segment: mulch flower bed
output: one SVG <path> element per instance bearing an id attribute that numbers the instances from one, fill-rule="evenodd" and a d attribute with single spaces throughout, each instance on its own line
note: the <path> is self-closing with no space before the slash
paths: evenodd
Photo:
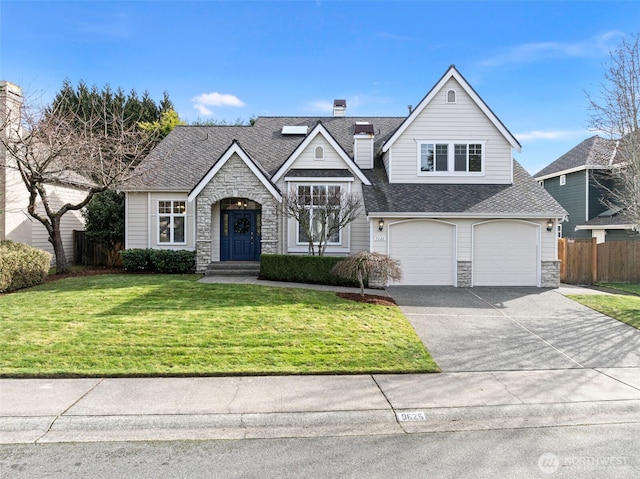
<path id="1" fill-rule="evenodd" d="M 385 306 L 397 306 L 397 303 L 390 297 L 386 296 L 372 295 L 366 294 L 363 296 L 358 293 L 342 293 L 338 292 L 336 295 L 344 299 L 371 304 Z"/>

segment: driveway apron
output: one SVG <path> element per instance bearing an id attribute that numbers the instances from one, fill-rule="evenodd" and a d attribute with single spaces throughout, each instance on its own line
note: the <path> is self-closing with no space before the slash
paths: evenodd
<path id="1" fill-rule="evenodd" d="M 397 286 L 388 288 L 389 294 L 393 297 L 443 371 L 474 371 L 640 367 L 640 331 L 573 301 L 553 290 L 523 287 L 486 287 L 464 288 L 420 286 Z"/>

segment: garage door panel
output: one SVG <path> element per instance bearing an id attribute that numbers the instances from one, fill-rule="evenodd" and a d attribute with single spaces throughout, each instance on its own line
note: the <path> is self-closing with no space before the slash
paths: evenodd
<path id="1" fill-rule="evenodd" d="M 473 251 L 473 286 L 536 286 L 538 282 L 538 226 L 530 223 L 507 221 L 497 221 L 474 226 Z"/>
<path id="2" fill-rule="evenodd" d="M 403 278 L 400 284 L 413 285 L 454 285 L 455 230 L 455 226 L 449 224 L 430 221 L 410 221 L 390 226 L 390 255 L 400 261 L 403 274 Z"/>

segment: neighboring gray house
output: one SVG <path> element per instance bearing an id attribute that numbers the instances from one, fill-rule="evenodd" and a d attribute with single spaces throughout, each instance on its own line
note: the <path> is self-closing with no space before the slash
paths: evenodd
<path id="1" fill-rule="evenodd" d="M 143 184 L 126 190 L 126 248 L 159 248 L 196 250 L 198 271 L 204 271 L 211 262 L 259 260 L 261 253 L 306 254 L 308 247 L 296 222 L 282 213 L 282 194 L 289 191 L 306 192 L 312 216 L 315 199 L 325 191 L 337 188 L 363 195 L 364 205 L 362 216 L 330 240 L 327 255 L 345 255 L 365 250 L 390 254 L 399 260 L 404 274 L 402 284 L 473 286 L 486 285 L 559 286 L 559 267 L 555 226 L 567 213 L 513 158 L 513 150 L 520 151 L 520 144 L 452 65 L 407 117 L 347 117 L 345 100 L 336 100 L 332 117 L 259 117 L 252 126 L 177 126 L 139 166 L 151 172 Z"/>
<path id="2" fill-rule="evenodd" d="M 608 173 L 618 160 L 617 141 L 604 139 L 596 135 L 583 141 L 536 174 L 535 177 L 543 186 L 569 213 L 567 221 L 559 225 L 558 236 L 566 238 L 597 238 L 598 243 L 617 240 L 640 240 L 640 235 L 633 231 L 631 222 L 626 219 L 623 208 L 612 208 L 606 204 L 609 197 L 608 190 L 614 187 Z"/>
<path id="3" fill-rule="evenodd" d="M 53 249 L 44 226 L 28 214 L 29 193 L 16 167 L 16 163 L 6 151 L 1 141 L 0 144 L 0 240 L 8 240 L 25 243 L 53 254 Z M 21 87 L 6 81 L 0 81 L 0 134 L 4 140 L 10 140 L 20 125 L 20 113 L 23 99 Z M 85 186 L 76 186 L 70 181 L 46 185 L 51 205 L 55 210 L 67 202 L 76 203 L 86 197 Z M 80 211 L 68 211 L 61 220 L 61 229 L 63 244 L 68 260 L 72 259 L 73 230 L 84 230 L 84 219 Z M 40 204 L 40 212 L 44 212 Z"/>

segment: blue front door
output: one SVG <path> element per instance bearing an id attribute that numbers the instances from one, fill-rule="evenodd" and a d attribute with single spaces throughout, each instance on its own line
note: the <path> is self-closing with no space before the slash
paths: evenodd
<path id="1" fill-rule="evenodd" d="M 257 222 L 260 215 L 260 211 L 250 210 L 223 210 L 221 213 L 221 261 L 258 261 L 260 253 L 260 238 L 258 232 L 258 226 Z"/>

